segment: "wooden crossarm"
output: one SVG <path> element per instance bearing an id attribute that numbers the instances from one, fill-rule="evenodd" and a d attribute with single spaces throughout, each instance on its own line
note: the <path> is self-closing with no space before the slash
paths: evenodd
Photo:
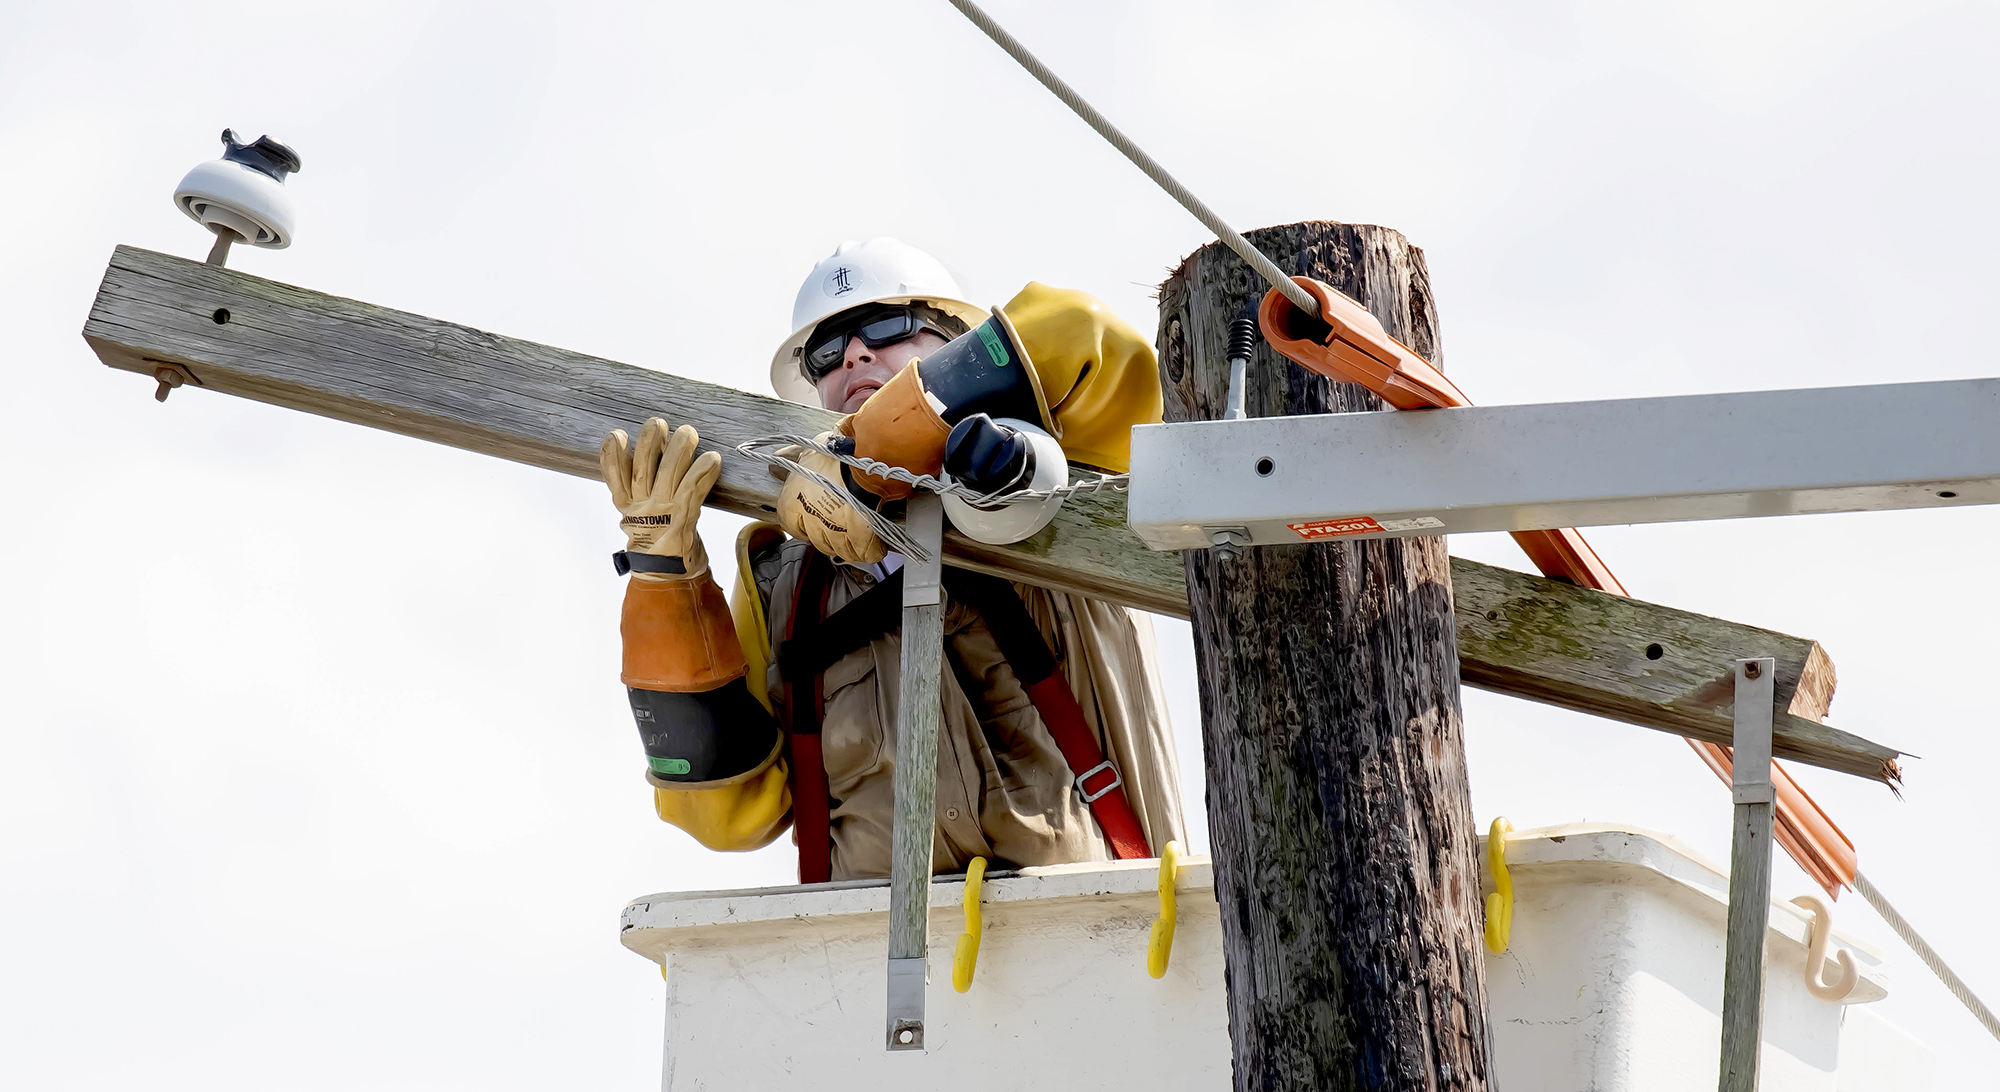
<path id="1" fill-rule="evenodd" d="M 599 441 L 612 427 L 631 431 L 652 414 L 700 428 L 703 448 L 722 451 L 725 465 L 711 505 L 745 516 L 769 517 L 780 485 L 763 464 L 737 456 L 734 445 L 757 436 L 822 432 L 836 415 L 816 409 L 296 287 L 172 256 L 121 245 L 115 252 L 82 333 L 105 365 L 152 376 L 164 365 L 178 365 L 205 391 L 234 395 L 594 479 Z M 1470 685 L 1671 733 L 1727 744 L 1731 737 L 1732 665 L 1738 657 L 1771 656 L 1777 660 L 1780 714 L 1773 747 L 1778 756 L 1895 785 L 1899 752 L 1820 723 L 1833 688 L 1832 663 L 1812 641 L 1454 558 L 1452 568 L 1462 679 Z M 1126 527 L 1122 496 L 1085 494 L 1066 504 L 1053 524 L 1028 542 L 997 548 L 948 532 L 946 563 L 1178 617 L 1189 614 L 1181 557 L 1145 549 Z M 191 383 L 177 397 L 199 397 Z"/>

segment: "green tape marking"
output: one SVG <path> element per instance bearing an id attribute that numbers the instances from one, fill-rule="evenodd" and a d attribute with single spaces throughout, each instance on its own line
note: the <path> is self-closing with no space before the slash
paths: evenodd
<path id="1" fill-rule="evenodd" d="M 1007 367 L 1011 361 L 1005 342 L 992 328 L 990 324 L 981 324 L 977 329 L 977 333 L 989 352 L 996 367 Z"/>

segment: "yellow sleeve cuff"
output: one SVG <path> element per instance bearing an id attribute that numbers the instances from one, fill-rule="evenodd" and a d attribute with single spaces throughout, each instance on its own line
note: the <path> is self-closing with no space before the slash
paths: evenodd
<path id="1" fill-rule="evenodd" d="M 683 830 L 709 849 L 727 852 L 756 850 L 770 843 L 790 825 L 791 811 L 787 765 L 781 756 L 759 774 L 736 784 L 713 789 L 673 790 L 653 787 L 655 810 L 660 819 Z"/>

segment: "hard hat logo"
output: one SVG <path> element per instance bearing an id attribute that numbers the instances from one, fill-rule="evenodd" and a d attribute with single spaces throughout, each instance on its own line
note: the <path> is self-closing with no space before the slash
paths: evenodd
<path id="1" fill-rule="evenodd" d="M 923 304 L 973 327 L 986 318 L 986 309 L 967 302 L 955 279 L 936 258 L 895 239 L 880 237 L 866 240 L 843 242 L 833 253 L 821 260 L 800 284 L 793 309 L 792 334 L 777 348 L 771 363 L 771 384 L 781 398 L 808 405 L 818 405 L 820 400 L 813 383 L 801 370 L 803 343 L 823 319 L 869 304 Z"/>

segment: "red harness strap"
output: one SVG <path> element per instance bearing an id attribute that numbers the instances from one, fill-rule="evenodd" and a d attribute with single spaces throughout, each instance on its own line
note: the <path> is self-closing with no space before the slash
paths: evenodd
<path id="1" fill-rule="evenodd" d="M 802 884 L 830 880 L 829 798 L 821 741 L 825 699 L 823 673 L 833 660 L 899 624 L 900 570 L 828 620 L 832 565 L 822 554 L 808 551 L 796 601 L 780 650 L 780 666 L 787 717 L 794 828 Z M 1123 777 L 1107 759 L 1047 645 L 1012 586 L 1005 581 L 948 568 L 944 577 L 948 592 L 979 610 L 1074 776 L 1076 788 L 1119 860 L 1153 857 L 1142 826 L 1123 790 Z M 814 690 L 810 705 L 797 692 L 808 677 Z"/>
<path id="2" fill-rule="evenodd" d="M 788 719 L 788 768 L 792 800 L 794 836 L 798 851 L 799 882 L 817 883 L 830 881 L 830 843 L 828 786 L 821 743 L 825 695 L 822 675 L 816 672 L 811 675 L 812 702 L 799 701 L 793 678 L 784 676 L 782 695 Z M 781 648 L 796 640 L 811 643 L 825 614 L 831 590 L 831 564 L 818 552 L 808 548 L 800 579 L 799 588 Z"/>
<path id="3" fill-rule="evenodd" d="M 1142 827 L 1123 790 L 1123 777 L 1104 756 L 1061 672 L 1053 671 L 1047 677 L 1024 686 L 1076 778 L 1075 787 L 1088 806 L 1118 859 L 1143 859 L 1153 857 Z"/>
<path id="4" fill-rule="evenodd" d="M 1052 654 L 1017 593 L 1007 581 L 954 568 L 945 570 L 944 581 L 949 594 L 978 608 L 1005 657 L 1022 683 L 1074 776 L 1076 788 L 1119 859 L 1141 859 L 1153 857 L 1142 826 L 1124 792 L 1122 776 L 1106 758 Z"/>

